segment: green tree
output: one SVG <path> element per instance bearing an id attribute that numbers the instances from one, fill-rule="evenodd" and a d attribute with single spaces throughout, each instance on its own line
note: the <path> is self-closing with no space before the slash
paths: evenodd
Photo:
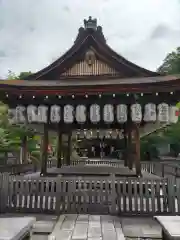
<path id="1" fill-rule="evenodd" d="M 33 73 L 30 71 L 28 72 L 22 72 L 18 75 L 18 79 L 22 79 L 22 80 L 31 75 Z"/>
<path id="2" fill-rule="evenodd" d="M 19 73 L 21 74 L 17 75 L 13 72 L 9 70 L 8 72 L 7 79 L 10 80 L 19 80 L 17 79 L 21 80 L 25 79 L 27 77 L 33 73 L 31 71 L 27 72 L 21 72 Z"/>
<path id="3" fill-rule="evenodd" d="M 168 54 L 164 60 L 162 65 L 159 67 L 157 71 L 161 73 L 170 74 L 180 74 L 180 48 L 179 46 L 176 50 Z"/>

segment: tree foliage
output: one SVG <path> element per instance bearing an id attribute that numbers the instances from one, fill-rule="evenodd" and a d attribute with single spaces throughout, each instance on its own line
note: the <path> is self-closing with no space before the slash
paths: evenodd
<path id="1" fill-rule="evenodd" d="M 142 159 L 146 159 L 146 152 L 150 152 L 151 157 L 155 153 L 156 158 L 158 155 L 157 146 L 163 144 L 167 144 L 167 143 L 171 145 L 171 152 L 175 157 L 180 151 L 180 119 L 177 124 L 173 124 L 169 126 L 162 130 L 157 131 L 156 133 L 152 133 L 151 135 L 147 136 L 141 140 L 141 153 Z M 157 71 L 161 73 L 168 74 L 180 74 L 180 48 L 179 46 L 176 50 L 168 54 L 164 60 L 162 65 L 159 67 Z M 176 106 L 180 108 L 180 101 Z"/>
<path id="2" fill-rule="evenodd" d="M 158 72 L 168 74 L 180 74 L 180 48 L 179 46 L 176 50 L 168 54 L 164 60 L 162 65 L 158 68 Z"/>
<path id="3" fill-rule="evenodd" d="M 31 71 L 27 72 L 21 72 L 19 73 L 21 74 L 17 75 L 13 72 L 12 71 L 8 71 L 8 74 L 7 79 L 10 80 L 19 80 L 17 79 L 22 80 L 31 75 L 33 73 Z"/>
<path id="4" fill-rule="evenodd" d="M 158 151 L 157 147 L 162 145 L 169 144 L 170 144 L 171 148 L 171 155 L 176 156 L 179 154 L 180 150 L 180 122 L 173 124 L 161 130 L 157 131 L 157 133 L 153 133 L 141 139 L 141 155 L 142 159 L 147 160 L 147 153 L 149 153 L 150 154 L 150 158 L 157 158 L 159 154 Z"/>

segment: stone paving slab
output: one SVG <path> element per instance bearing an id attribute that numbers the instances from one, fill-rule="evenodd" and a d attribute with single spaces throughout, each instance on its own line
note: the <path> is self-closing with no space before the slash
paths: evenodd
<path id="1" fill-rule="evenodd" d="M 142 217 L 136 218 L 132 217 L 130 218 L 121 218 L 120 220 L 122 225 L 122 229 L 125 236 L 129 238 L 135 238 L 133 237 L 140 238 L 153 238 L 158 239 L 162 237 L 161 233 L 162 229 L 161 227 L 154 219 L 150 218 L 140 218 Z"/>
<path id="2" fill-rule="evenodd" d="M 6 214 L 0 215 L 0 216 L 5 218 L 10 217 L 10 218 L 17 217 L 25 217 L 23 216 L 31 217 L 35 217 L 36 219 L 36 221 L 33 226 L 33 232 L 36 233 L 43 233 L 50 234 L 53 230 L 56 223 L 58 219 L 58 217 L 54 215 L 36 214 L 21 214 L 23 213 L 9 214 L 8 213 Z"/>
<path id="3" fill-rule="evenodd" d="M 32 235 L 31 240 L 49 240 L 49 239 L 48 235 L 40 234 L 33 234 L 33 237 Z"/>

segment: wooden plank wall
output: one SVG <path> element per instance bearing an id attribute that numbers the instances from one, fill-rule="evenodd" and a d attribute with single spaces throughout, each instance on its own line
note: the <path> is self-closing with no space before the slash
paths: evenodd
<path id="1" fill-rule="evenodd" d="M 103 179 L 99 177 L 93 179 L 88 177 L 78 178 L 62 178 L 58 177 L 54 178 L 45 178 L 41 177 L 28 179 L 21 176 L 3 176 L 1 173 L 0 178 L 0 208 L 1 212 L 13 212 L 36 213 L 55 213 L 59 214 L 64 213 L 81 213 L 112 214 L 132 216 L 133 215 L 164 215 L 180 214 L 180 184 L 173 179 L 153 180 L 147 180 L 135 178 L 115 178 L 115 175 Z"/>

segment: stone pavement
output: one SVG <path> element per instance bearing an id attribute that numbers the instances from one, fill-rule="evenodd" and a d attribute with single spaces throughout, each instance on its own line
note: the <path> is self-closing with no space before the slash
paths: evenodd
<path id="1" fill-rule="evenodd" d="M 118 218 L 106 215 L 102 216 L 98 215 L 83 215 L 69 214 L 67 215 L 61 215 L 51 235 L 53 240 L 53 236 L 55 236 L 55 239 L 68 240 L 110 240 L 108 239 L 114 240 L 125 239 L 122 230 L 121 225 Z"/>
<path id="2" fill-rule="evenodd" d="M 59 217 L 54 215 L 36 214 L 4 214 L 0 216 L 1 217 L 14 217 L 31 216 L 36 217 L 37 221 L 33 228 L 34 234 L 31 240 L 49 240 L 48 235 L 52 235 L 57 234 L 56 240 L 60 239 L 61 240 L 114 240 L 123 239 L 123 233 L 126 239 L 137 239 L 141 238 L 156 239 L 161 239 L 161 227 L 156 221 L 149 217 L 118 217 L 106 215 L 90 215 L 64 214 Z"/>
<path id="3" fill-rule="evenodd" d="M 128 218 L 123 218 L 115 217 L 107 215 L 82 215 L 71 214 L 67 215 L 61 215 L 51 235 L 56 237 L 56 239 L 67 240 L 110 240 L 108 239 L 115 240 L 119 240 L 135 238 L 142 238 L 157 239 L 161 238 L 161 227 L 153 219 L 149 218 L 138 218 L 134 217 Z"/>

